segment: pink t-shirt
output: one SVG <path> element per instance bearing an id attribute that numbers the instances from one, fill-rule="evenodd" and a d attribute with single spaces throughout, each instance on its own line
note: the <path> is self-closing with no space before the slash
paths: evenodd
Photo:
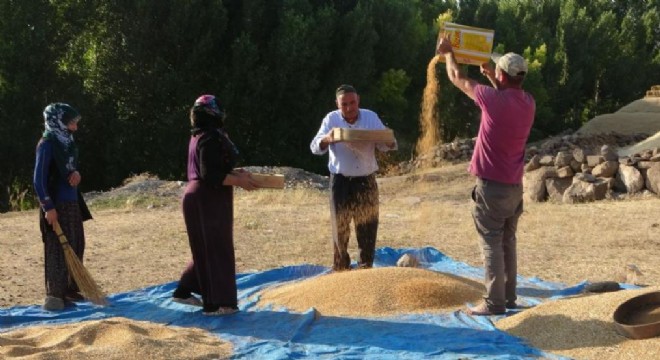
<path id="1" fill-rule="evenodd" d="M 525 146 L 534 120 L 535 110 L 535 101 L 531 95 L 520 89 L 510 89 L 498 90 L 490 86 L 478 85 L 474 88 L 475 102 L 482 110 L 481 121 L 472 159 L 469 168 L 470 173 L 481 178 L 509 184 L 518 184 L 522 182 Z"/>

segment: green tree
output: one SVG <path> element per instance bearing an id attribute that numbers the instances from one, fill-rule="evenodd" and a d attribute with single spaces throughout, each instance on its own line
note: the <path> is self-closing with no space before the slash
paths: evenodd
<path id="1" fill-rule="evenodd" d="M 0 4 L 0 130 L 0 161 L 3 165 L 3 169 L 0 173 L 0 212 L 9 208 L 9 198 L 31 190 L 32 186 L 32 170 L 34 165 L 36 144 L 43 130 L 43 109 L 49 102 L 64 101 L 74 104 L 80 101 L 80 95 L 71 95 L 77 93 L 77 84 L 75 78 L 62 82 L 58 75 L 56 61 L 60 56 L 75 29 L 76 23 L 65 17 L 65 13 L 57 11 L 58 2 L 32 0 L 18 1 L 2 0 Z"/>

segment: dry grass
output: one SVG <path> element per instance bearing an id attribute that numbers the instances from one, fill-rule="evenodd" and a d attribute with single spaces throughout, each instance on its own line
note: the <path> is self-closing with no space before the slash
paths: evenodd
<path id="1" fill-rule="evenodd" d="M 337 316 L 384 316 L 401 314 L 452 310 L 462 306 L 467 302 L 477 302 L 483 293 L 483 286 L 479 283 L 466 279 L 422 269 L 398 267 L 386 267 L 370 269 L 332 273 L 266 290 L 260 294 L 260 306 L 273 305 L 301 312 L 313 307 L 322 315 Z"/>
<path id="2" fill-rule="evenodd" d="M 640 197 L 632 200 L 599 202 L 585 205 L 527 204 L 519 225 L 519 273 L 524 276 L 536 276 L 545 280 L 573 284 L 586 280 L 619 280 L 627 263 L 636 264 L 644 274 L 639 281 L 648 284 L 660 284 L 660 269 L 656 266 L 660 253 L 660 222 L 656 216 L 660 201 L 657 197 Z M 128 291 L 177 279 L 190 257 L 190 252 L 179 206 L 175 204 L 156 208 L 130 207 L 123 209 L 92 209 L 95 219 L 85 223 L 87 239 L 85 265 L 101 288 L 108 293 Z M 412 182 L 408 176 L 380 178 L 380 223 L 377 246 L 399 248 L 432 246 L 456 260 L 481 267 L 481 256 L 470 212 L 469 194 L 474 180 L 466 173 L 466 163 L 428 171 L 434 180 Z M 251 192 L 237 191 L 235 195 L 235 242 L 238 271 L 259 270 L 304 263 L 331 266 L 332 256 L 328 194 L 314 190 L 262 190 Z M 41 303 L 43 299 L 43 251 L 35 211 L 0 214 L 0 306 Z M 357 255 L 356 240 L 352 234 L 348 250 L 354 260 Z"/>
<path id="3" fill-rule="evenodd" d="M 579 359 L 596 359 L 600 360 L 613 359 L 654 359 L 660 352 L 660 337 L 640 340 L 630 340 L 618 334 L 615 329 L 612 315 L 619 304 L 637 295 L 653 291 L 658 291 L 660 286 L 648 289 L 625 291 L 563 299 L 544 303 L 521 313 L 501 320 L 496 323 L 497 327 L 512 334 L 526 339 L 535 347 L 558 354 Z"/>

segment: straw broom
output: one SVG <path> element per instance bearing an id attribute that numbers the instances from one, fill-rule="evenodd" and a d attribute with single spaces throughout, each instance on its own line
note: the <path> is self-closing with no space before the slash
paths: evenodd
<path id="1" fill-rule="evenodd" d="M 84 297 L 96 304 L 101 305 L 107 305 L 106 296 L 102 290 L 98 286 L 91 275 L 83 265 L 81 261 L 72 249 L 63 232 L 58 222 L 53 222 L 53 228 L 62 246 L 64 252 L 66 265 L 70 275 L 75 281 Z"/>

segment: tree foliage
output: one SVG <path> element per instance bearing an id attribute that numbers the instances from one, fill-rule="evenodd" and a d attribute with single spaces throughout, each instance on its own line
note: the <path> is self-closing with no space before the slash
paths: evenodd
<path id="1" fill-rule="evenodd" d="M 166 179 L 184 179 L 189 124 L 188 111 L 194 99 L 202 93 L 215 93 L 228 112 L 227 128 L 240 150 L 242 165 L 287 165 L 325 173 L 325 161 L 310 154 L 309 143 L 325 114 L 335 107 L 333 90 L 341 83 L 354 84 L 360 92 L 363 106 L 375 110 L 396 133 L 402 145 L 401 158 L 408 157 L 419 133 L 418 122 L 422 92 L 426 83 L 426 68 L 433 55 L 438 29 L 437 16 L 451 11 L 453 22 L 495 30 L 495 50 L 521 52 L 531 64 L 525 86 L 538 101 L 533 135 L 537 138 L 576 128 L 596 114 L 611 112 L 642 95 L 649 86 L 657 83 L 660 69 L 660 0 L 605 0 L 340 0 L 160 0 L 0 0 L 0 159 L 4 169 L 0 173 L 0 211 L 23 207 L 15 202 L 27 202 L 26 190 L 30 190 L 35 145 L 43 129 L 42 109 L 50 102 L 69 102 L 84 115 L 76 138 L 80 144 L 84 191 L 101 190 L 116 186 L 129 175 L 148 171 Z M 440 84 L 438 109 L 445 141 L 475 135 L 480 113 L 471 101 L 447 82 L 442 62 L 437 68 Z M 469 76 L 483 80 L 476 67 L 468 66 Z"/>

